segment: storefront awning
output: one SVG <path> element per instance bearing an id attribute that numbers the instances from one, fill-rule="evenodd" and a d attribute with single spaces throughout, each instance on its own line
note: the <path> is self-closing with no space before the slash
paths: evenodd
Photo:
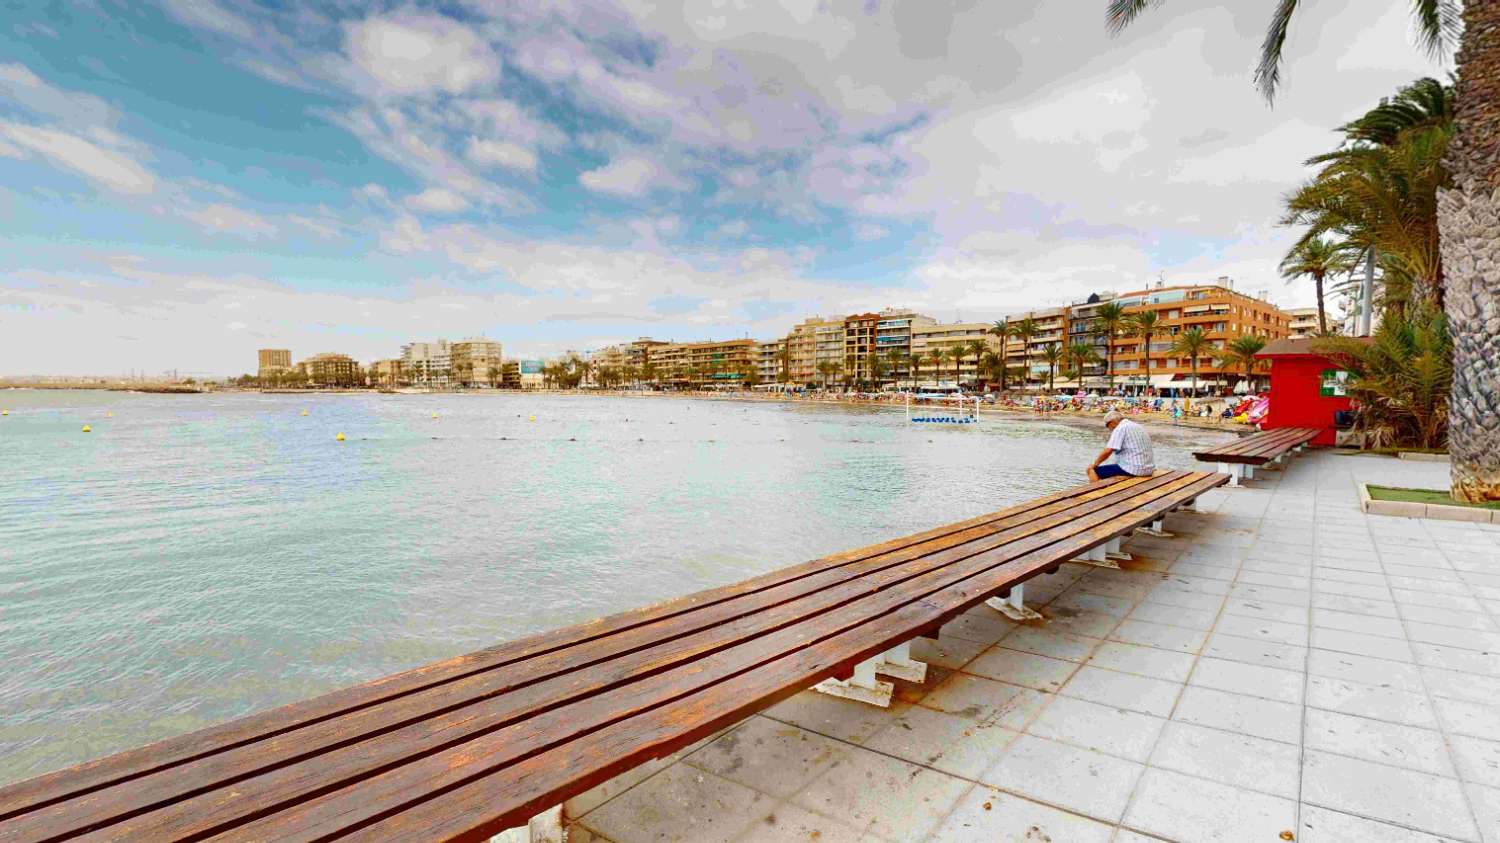
<path id="1" fill-rule="evenodd" d="M 1164 375 L 1154 375 L 1150 376 L 1150 385 L 1155 388 L 1169 387 L 1176 385 L 1175 380 L 1176 376 L 1171 374 Z"/>

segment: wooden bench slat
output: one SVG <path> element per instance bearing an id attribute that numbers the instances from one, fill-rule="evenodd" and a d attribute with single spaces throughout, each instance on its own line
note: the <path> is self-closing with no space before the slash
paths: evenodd
<path id="1" fill-rule="evenodd" d="M 1165 486 L 1178 475 L 1166 475 L 1139 483 L 1102 487 L 1086 503 L 1053 504 L 1051 516 L 1039 517 L 1037 512 L 1004 520 L 1009 529 L 944 548 L 924 544 L 927 554 L 913 558 L 906 552 L 887 554 L 869 563 L 867 571 L 854 573 L 841 585 L 809 589 L 777 607 L 745 608 L 751 614 L 742 622 L 706 629 L 690 647 L 684 639 L 666 640 L 647 650 L 630 653 L 624 664 L 614 663 L 589 670 L 585 676 L 566 674 L 538 688 L 514 689 L 542 667 L 530 661 L 511 667 L 511 677 L 481 686 L 467 698 L 456 701 L 433 697 L 433 716 L 508 691 L 499 703 L 484 703 L 485 712 L 459 711 L 405 727 L 406 737 L 393 732 L 379 733 L 380 752 L 368 757 L 363 746 L 347 747 L 330 754 L 316 755 L 268 776 L 288 781 L 288 795 L 320 787 L 300 769 L 325 766 L 347 777 L 353 771 L 397 762 L 402 756 L 478 730 L 494 728 L 513 719 L 559 705 L 574 696 L 598 693 L 638 675 L 644 668 L 658 669 L 767 630 L 793 623 L 843 601 L 857 598 L 928 570 L 936 570 L 967 557 L 1015 546 L 1019 539 L 1053 529 L 1066 530 L 1080 515 L 1139 497 L 1138 489 Z M 243 777 L 266 759 L 241 751 L 240 768 L 221 766 L 212 758 L 172 776 L 170 772 L 129 783 L 85 805 L 72 802 L 39 812 L 20 824 L 23 831 L 64 822 L 73 829 L 83 828 L 203 789 L 204 785 Z M 383 708 L 405 707 L 413 701 L 405 698 L 397 704 L 339 720 L 320 737 L 325 743 L 348 742 L 362 734 L 378 734 Z M 208 817 L 216 815 L 212 794 L 191 804 L 175 803 L 166 812 L 185 810 Z M 278 737 L 288 751 L 296 751 L 303 742 L 315 743 L 320 736 L 295 734 Z M 399 725 L 410 712 L 390 712 L 385 723 Z M 375 722 L 365 726 L 344 722 L 362 716 Z M 252 790 L 252 781 L 235 784 L 235 791 Z M 360 758 L 359 762 L 343 762 L 342 757 Z M 566 664 L 553 664 L 559 674 Z M 465 684 L 486 677 L 469 677 Z"/>
<path id="2" fill-rule="evenodd" d="M 299 807 L 297 815 L 280 814 L 212 839 L 343 840 L 395 840 L 414 836 L 446 840 L 476 840 L 519 823 L 537 811 L 653 757 L 661 757 L 835 672 L 842 665 L 873 656 L 909 637 L 910 630 L 966 609 L 1020 579 L 1025 579 L 1136 526 L 1149 522 L 1170 507 L 1165 503 L 1157 510 L 1123 508 L 1118 516 L 1054 545 L 1036 549 L 1004 566 L 992 566 L 882 614 L 862 613 L 851 626 L 834 631 L 794 652 L 750 666 L 720 665 L 699 687 L 672 686 L 670 700 L 508 766 L 501 759 L 509 742 L 489 736 L 450 754 L 426 757 L 406 768 L 392 770 L 341 793 L 330 794 Z M 1172 500 L 1182 501 L 1225 482 L 1223 474 L 1191 479 Z"/>
<path id="3" fill-rule="evenodd" d="M 1227 462 L 1260 465 L 1311 441 L 1322 431 L 1316 428 L 1280 428 L 1249 435 L 1225 446 L 1193 453 L 1197 460 L 1207 462 Z"/>
<path id="4" fill-rule="evenodd" d="M 574 646 L 755 593 L 892 550 L 935 539 L 1090 494 L 1088 486 L 1076 486 L 991 513 L 867 547 L 834 554 L 738 582 L 561 629 L 545 632 L 367 682 L 99 759 L 0 788 L 0 821 L 43 805 L 53 803 L 93 790 L 305 727 L 507 664 Z"/>

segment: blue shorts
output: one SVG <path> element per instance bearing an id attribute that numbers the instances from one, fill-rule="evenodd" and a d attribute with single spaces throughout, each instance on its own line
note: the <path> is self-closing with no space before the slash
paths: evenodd
<path id="1" fill-rule="evenodd" d="M 1136 476 L 1125 470 L 1117 463 L 1101 464 L 1095 467 L 1095 472 L 1100 479 L 1116 477 L 1131 477 Z"/>

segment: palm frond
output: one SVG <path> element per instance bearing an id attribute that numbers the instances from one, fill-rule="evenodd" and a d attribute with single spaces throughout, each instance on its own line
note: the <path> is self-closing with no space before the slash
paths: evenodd
<path id="1" fill-rule="evenodd" d="M 1462 3 L 1458 0 L 1413 0 L 1413 14 L 1417 21 L 1420 44 L 1433 59 L 1443 58 L 1456 45 L 1462 32 Z"/>
<path id="2" fill-rule="evenodd" d="M 1163 0 L 1110 0 L 1106 15 L 1107 28 L 1111 35 L 1117 36 L 1126 28 L 1143 12 L 1153 6 L 1159 6 Z"/>
<path id="3" fill-rule="evenodd" d="M 1279 0 L 1261 46 L 1261 57 L 1254 76 L 1254 82 L 1269 104 L 1273 102 L 1281 78 L 1280 71 L 1284 48 L 1291 21 L 1299 5 L 1299 0 Z"/>

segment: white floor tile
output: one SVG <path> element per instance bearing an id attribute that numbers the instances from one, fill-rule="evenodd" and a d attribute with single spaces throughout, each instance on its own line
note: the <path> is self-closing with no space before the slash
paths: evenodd
<path id="1" fill-rule="evenodd" d="M 1243 841 L 1277 841 L 1283 832 L 1293 831 L 1296 821 L 1296 803 L 1291 800 L 1248 791 L 1166 770 L 1149 769 L 1143 779 L 1125 818 L 1125 823 L 1133 828 L 1174 840 L 1208 843 L 1239 843 Z"/>
<path id="2" fill-rule="evenodd" d="M 1308 750 L 1304 759 L 1303 800 L 1329 809 L 1393 823 L 1418 830 L 1469 840 L 1477 838 L 1477 832 L 1458 781 L 1362 760 Z"/>

